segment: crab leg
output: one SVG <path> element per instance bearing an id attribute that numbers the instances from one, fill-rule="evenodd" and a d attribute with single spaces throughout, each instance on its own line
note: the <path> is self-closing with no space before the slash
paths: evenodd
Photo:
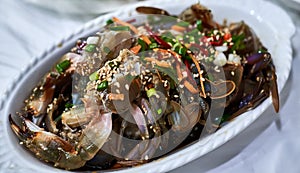
<path id="1" fill-rule="evenodd" d="M 80 137 L 80 141 L 74 146 L 72 144 L 58 136 L 49 132 L 47 132 L 37 126 L 30 121 L 21 116 L 18 117 L 21 122 L 21 127 L 18 126 L 11 116 L 9 118 L 11 125 L 12 129 L 26 147 L 38 157 L 42 160 L 49 162 L 53 162 L 55 166 L 69 170 L 76 169 L 84 166 L 86 162 L 94 157 L 106 141 L 107 140 L 112 128 L 111 113 L 104 113 L 100 115 L 95 115 L 94 117 L 83 131 Z"/>

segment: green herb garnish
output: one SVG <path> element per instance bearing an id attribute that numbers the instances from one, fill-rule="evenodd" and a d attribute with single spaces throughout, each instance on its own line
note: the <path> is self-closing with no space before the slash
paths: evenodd
<path id="1" fill-rule="evenodd" d="M 71 64 L 69 60 L 65 60 L 56 65 L 56 69 L 59 73 L 63 73 L 68 67 L 69 69 L 70 64 Z"/>
<path id="2" fill-rule="evenodd" d="M 162 109 L 160 107 L 157 111 L 158 114 L 161 114 L 162 113 Z"/>
<path id="3" fill-rule="evenodd" d="M 75 105 L 71 103 L 66 103 L 65 106 L 65 108 L 69 109 L 73 107 Z"/>
<path id="4" fill-rule="evenodd" d="M 89 44 L 85 46 L 84 50 L 87 52 L 91 53 L 95 51 L 96 49 L 96 45 L 94 44 Z"/>
<path id="5" fill-rule="evenodd" d="M 147 43 L 141 39 L 139 37 L 138 39 L 138 44 L 141 45 L 141 50 L 139 51 L 143 51 L 142 52 L 146 50 L 147 50 Z"/>
<path id="6" fill-rule="evenodd" d="M 99 76 L 98 72 L 97 71 L 93 73 L 89 76 L 90 81 L 94 81 L 98 80 Z"/>
<path id="7" fill-rule="evenodd" d="M 150 44 L 149 47 L 151 49 L 157 48 L 158 46 L 159 45 L 155 42 L 154 42 Z"/>
<path id="8" fill-rule="evenodd" d="M 105 90 L 108 86 L 108 81 L 105 80 L 103 81 L 97 86 L 97 90 L 100 91 L 101 91 Z"/>
<path id="9" fill-rule="evenodd" d="M 230 50 L 230 52 L 231 52 L 244 49 L 245 47 L 245 45 L 243 41 L 244 41 L 245 37 L 245 35 L 243 34 L 239 34 L 241 35 L 233 35 L 232 38 L 232 42 L 234 43 Z"/>
<path id="10" fill-rule="evenodd" d="M 111 19 L 109 19 L 106 21 L 106 25 L 109 25 L 114 23 L 115 22 Z"/>
<path id="11" fill-rule="evenodd" d="M 197 20 L 196 25 L 197 29 L 200 31 L 204 30 L 203 29 L 202 22 L 201 20 Z"/>
<path id="12" fill-rule="evenodd" d="M 148 90 L 147 89 L 146 93 L 148 97 L 149 98 L 154 95 L 156 94 L 156 89 L 154 88 L 152 88 Z"/>

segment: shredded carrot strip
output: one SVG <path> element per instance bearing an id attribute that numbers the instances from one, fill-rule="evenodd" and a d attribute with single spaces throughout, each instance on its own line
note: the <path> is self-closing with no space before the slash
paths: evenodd
<path id="1" fill-rule="evenodd" d="M 217 99 L 224 98 L 230 95 L 236 88 L 236 86 L 234 82 L 229 80 L 227 80 L 223 82 L 231 83 L 233 87 L 228 92 L 223 95 L 217 96 L 211 96 L 212 99 Z M 221 83 L 215 83 L 210 81 L 210 83 L 213 85 L 217 85 Z"/>
<path id="2" fill-rule="evenodd" d="M 204 86 L 202 79 L 203 78 L 201 73 L 201 69 L 197 60 L 194 56 L 194 55 L 190 53 L 189 55 L 192 59 L 194 63 L 195 64 L 197 69 L 200 76 L 200 80 L 201 90 L 203 94 L 203 97 L 206 98 L 206 96 Z"/>
<path id="3" fill-rule="evenodd" d="M 133 53 L 137 55 L 139 52 L 141 48 L 141 45 L 137 45 L 129 49 L 133 52 Z"/>
<path id="4" fill-rule="evenodd" d="M 164 53 L 167 53 L 165 54 L 169 53 L 168 50 L 157 48 L 156 48 L 152 50 L 156 52 L 157 51 Z"/>
<path id="5" fill-rule="evenodd" d="M 173 51 L 169 49 L 167 50 L 159 48 L 156 48 L 152 50 L 157 51 L 167 54 L 170 53 L 172 55 L 177 59 L 175 60 L 181 61 L 181 55 L 180 55 L 174 51 Z"/>
<path id="6" fill-rule="evenodd" d="M 128 26 L 135 34 L 138 34 L 138 31 L 136 27 L 129 23 L 123 21 L 115 17 L 113 17 L 112 20 L 116 23 L 124 26 Z"/>
<path id="7" fill-rule="evenodd" d="M 176 25 L 174 25 L 170 28 L 173 30 L 180 32 L 182 32 L 186 30 L 186 28 Z"/>
<path id="8" fill-rule="evenodd" d="M 170 68 L 171 66 L 168 62 L 164 61 L 160 61 L 154 58 L 148 57 L 146 57 L 143 59 L 149 62 L 155 62 L 155 64 L 161 67 Z"/>
<path id="9" fill-rule="evenodd" d="M 150 39 L 146 36 L 145 35 L 141 35 L 142 40 L 145 41 L 149 46 L 151 43 Z"/>
<path id="10" fill-rule="evenodd" d="M 124 99 L 124 94 L 120 94 L 110 93 L 109 95 L 109 99 L 112 100 L 119 100 L 123 101 Z"/>

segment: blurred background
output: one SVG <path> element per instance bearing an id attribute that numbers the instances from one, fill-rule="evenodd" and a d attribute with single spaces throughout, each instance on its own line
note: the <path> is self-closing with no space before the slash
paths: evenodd
<path id="1" fill-rule="evenodd" d="M 284 115 L 279 122 L 278 117 L 273 115 L 272 111 L 268 110 L 252 125 L 232 140 L 213 153 L 209 153 L 205 158 L 201 158 L 189 164 L 172 171 L 172 173 L 191 172 L 209 172 L 213 173 L 222 172 L 268 172 L 268 173 L 285 171 L 289 173 L 296 173 L 300 172 L 300 166 L 297 162 L 300 151 L 300 143 L 297 131 L 300 127 L 298 112 L 294 109 L 300 106 L 300 97 L 299 92 L 289 90 L 300 87 L 299 74 L 295 69 L 299 69 L 300 61 L 299 53 L 300 39 L 299 28 L 300 30 L 300 0 L 269 0 L 285 9 L 292 18 L 297 28 L 297 32 L 292 41 L 294 50 L 294 60 L 292 73 L 288 82 L 281 95 L 283 103 L 287 102 L 295 104 L 291 105 L 287 104 L 283 106 Z M 129 5 L 140 0 L 0 0 L 0 92 L 0 97 L 5 95 L 5 89 L 9 86 L 11 82 L 26 66 L 34 57 L 38 56 L 45 50 L 65 36 L 70 34 L 83 24 L 105 13 L 121 8 L 125 5 Z M 283 129 L 278 132 L 278 126 Z M 4 157 L 0 155 L 0 161 Z M 296 150 L 288 150 L 292 148 Z M 12 168 L 11 172 L 15 172 Z"/>

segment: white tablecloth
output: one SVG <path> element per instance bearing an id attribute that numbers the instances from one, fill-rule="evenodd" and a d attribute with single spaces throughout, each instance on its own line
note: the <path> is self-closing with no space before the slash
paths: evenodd
<path id="1" fill-rule="evenodd" d="M 232 140 L 216 150 L 184 166 L 170 172 L 173 173 L 189 172 L 230 173 L 238 173 L 236 172 L 251 173 L 280 173 L 284 172 L 291 173 L 300 173 L 300 167 L 299 161 L 300 151 L 300 82 L 299 78 L 300 72 L 300 53 L 299 49 L 300 45 L 300 17 L 295 10 L 288 13 L 292 16 L 297 28 L 297 32 L 293 39 L 294 57 L 291 75 L 281 95 L 281 109 L 278 115 L 274 113 L 273 108 L 269 108 L 256 122 Z M 29 62 L 33 57 L 37 56 L 45 49 L 72 31 L 78 26 L 93 18 L 91 16 L 83 17 L 66 16 L 49 10 L 37 8 L 20 0 L 0 0 L 0 81 L 0 95 L 11 82 L 11 81 Z"/>

